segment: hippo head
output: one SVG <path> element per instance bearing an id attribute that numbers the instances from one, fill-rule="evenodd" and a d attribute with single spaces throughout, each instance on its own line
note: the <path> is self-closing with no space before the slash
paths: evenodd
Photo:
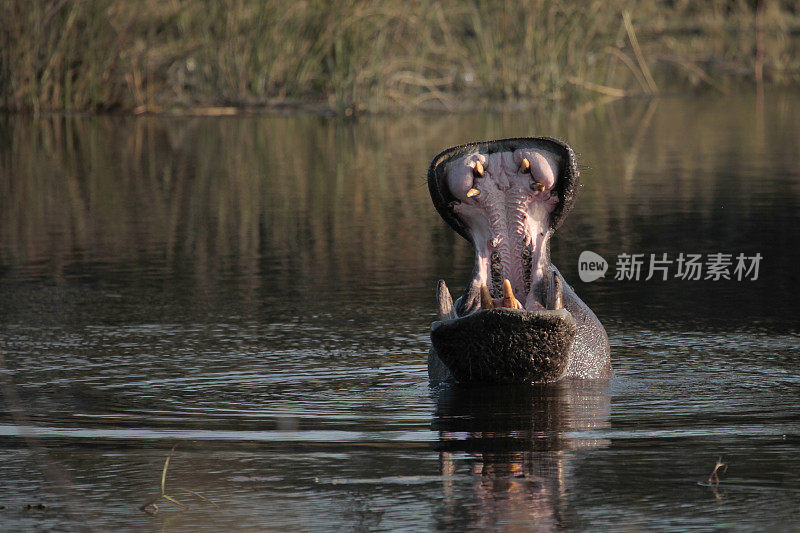
<path id="1" fill-rule="evenodd" d="M 556 139 L 541 137 L 507 139 L 463 145 L 446 150 L 434 158 L 428 171 L 428 184 L 433 202 L 440 215 L 455 231 L 471 242 L 475 250 L 474 270 L 463 294 L 455 304 L 444 282 L 440 281 L 437 293 L 439 320 L 432 325 L 432 357 L 437 357 L 456 381 L 465 383 L 555 382 L 567 373 L 578 327 L 577 317 L 565 307 L 563 279 L 549 261 L 549 240 L 575 202 L 579 179 L 575 155 L 569 146 Z"/>

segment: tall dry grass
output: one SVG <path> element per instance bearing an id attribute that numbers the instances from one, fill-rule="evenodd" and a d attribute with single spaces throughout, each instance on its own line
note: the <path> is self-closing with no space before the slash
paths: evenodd
<path id="1" fill-rule="evenodd" d="M 191 2 L 160 0 L 5 0 L 0 6 L 0 106 L 7 110 L 56 111 L 121 110 L 151 111 L 194 106 L 275 106 L 310 102 L 335 110 L 455 109 L 496 102 L 529 102 L 534 99 L 562 99 L 589 94 L 617 96 L 698 87 L 724 88 L 731 80 L 752 79 L 757 71 L 768 82 L 787 84 L 800 82 L 800 9 L 794 1 L 691 0 L 592 0 L 476 2 L 461 0 L 370 1 L 356 0 L 198 0 Z"/>

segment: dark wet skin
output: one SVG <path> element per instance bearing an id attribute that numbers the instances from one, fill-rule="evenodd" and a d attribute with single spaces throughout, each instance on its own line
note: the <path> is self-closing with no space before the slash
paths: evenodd
<path id="1" fill-rule="evenodd" d="M 452 228 L 472 243 L 476 253 L 474 270 L 463 295 L 454 303 L 444 281 L 440 281 L 437 293 L 439 320 L 432 324 L 429 375 L 432 382 L 455 381 L 462 383 L 518 383 L 551 382 L 566 378 L 596 379 L 610 377 L 610 350 L 605 330 L 595 315 L 576 294 L 550 262 L 549 240 L 575 202 L 579 177 L 574 151 L 563 142 L 549 138 L 517 138 L 468 144 L 444 151 L 432 161 L 428 174 L 429 189 L 436 209 Z"/>

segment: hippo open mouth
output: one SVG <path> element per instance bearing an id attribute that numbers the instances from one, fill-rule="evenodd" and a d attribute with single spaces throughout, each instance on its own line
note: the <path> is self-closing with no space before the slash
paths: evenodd
<path id="1" fill-rule="evenodd" d="M 432 324 L 429 374 L 433 381 L 452 380 L 464 383 L 550 382 L 569 376 L 590 378 L 607 376 L 610 372 L 610 352 L 605 331 L 596 316 L 577 296 L 550 262 L 549 239 L 574 204 L 579 178 L 575 155 L 569 146 L 556 139 L 542 137 L 508 139 L 467 144 L 446 150 L 433 159 L 428 174 L 429 189 L 436 209 L 450 226 L 473 244 L 475 251 L 474 269 L 465 291 L 455 304 L 444 282 L 440 280 L 437 294 L 439 321 Z"/>

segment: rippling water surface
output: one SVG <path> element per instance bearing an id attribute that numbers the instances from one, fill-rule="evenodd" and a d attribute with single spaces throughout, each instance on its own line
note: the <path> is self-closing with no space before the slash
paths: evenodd
<path id="1" fill-rule="evenodd" d="M 769 93 L 761 105 L 751 96 L 622 102 L 596 107 L 467 116 L 370 117 L 351 122 L 313 116 L 220 118 L 0 117 L 0 347 L 4 362 L 0 419 L 0 530 L 103 529 L 132 531 L 528 529 L 740 530 L 800 528 L 800 331 L 797 298 L 800 291 L 800 100 L 795 96 Z M 576 207 L 553 239 L 553 262 L 607 326 L 616 376 L 611 382 L 475 389 L 428 386 L 426 365 L 436 280 L 443 277 L 454 291 L 461 290 L 472 267 L 471 249 L 435 215 L 423 177 L 432 156 L 450 146 L 476 139 L 546 134 L 566 139 L 578 152 L 584 182 Z M 666 254 L 673 260 L 681 253 L 762 255 L 758 280 L 643 280 L 614 280 L 619 254 Z M 606 277 L 589 284 L 578 279 L 578 254 L 594 250 L 610 263 Z M 172 448 L 165 493 L 189 505 L 187 510 L 160 498 L 155 517 L 138 507 L 160 496 L 163 465 Z M 706 483 L 720 456 L 719 486 Z"/>

